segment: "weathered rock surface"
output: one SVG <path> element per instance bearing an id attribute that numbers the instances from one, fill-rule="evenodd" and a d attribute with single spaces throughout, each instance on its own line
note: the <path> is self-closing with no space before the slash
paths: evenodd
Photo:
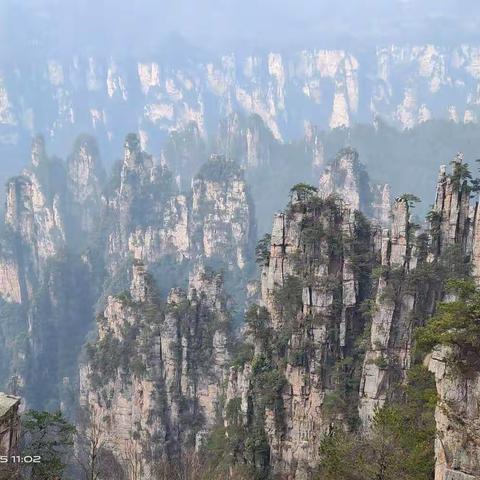
<path id="1" fill-rule="evenodd" d="M 348 354 L 354 337 L 364 328 L 358 310 L 365 294 L 359 283 L 359 270 L 354 259 L 354 253 L 368 256 L 373 248 L 369 231 L 361 218 L 332 198 L 322 199 L 316 196 L 305 198 L 300 194 L 294 197 L 287 211 L 276 216 L 272 231 L 270 251 L 262 272 L 261 305 L 266 308 L 265 335 L 258 330 L 249 335 L 255 346 L 253 360 L 243 366 L 231 370 L 227 393 L 227 405 L 239 403 L 245 419 L 245 425 L 261 425 L 268 441 L 268 451 L 264 467 L 289 478 L 310 479 L 318 460 L 320 440 L 334 421 L 347 421 L 348 413 L 332 409 L 332 398 L 344 399 L 345 391 L 335 375 L 335 368 Z M 260 366 L 266 361 L 277 383 L 261 392 L 261 384 L 271 381 L 264 378 Z M 261 398 L 274 397 L 267 401 Z"/>
<path id="2" fill-rule="evenodd" d="M 435 415 L 437 427 L 437 436 L 435 446 L 436 459 L 435 480 L 475 480 L 480 478 L 480 372 L 474 370 L 466 374 L 454 368 L 448 360 L 448 351 L 443 348 L 437 348 L 430 357 L 429 369 L 435 374 L 438 396 L 438 402 Z M 478 285 L 479 259 L 478 250 L 480 230 L 478 228 L 478 199 L 474 206 L 470 205 L 471 195 L 466 179 L 462 177 L 463 158 L 460 153 L 452 162 L 452 173 L 447 176 L 445 167 L 441 167 L 432 219 L 432 228 L 435 246 L 439 255 L 455 248 L 471 258 L 473 275 Z"/>
<path id="3" fill-rule="evenodd" d="M 141 263 L 133 265 L 133 277 L 130 292 L 122 297 L 109 297 L 105 310 L 98 320 L 99 338 L 89 349 L 89 363 L 82 369 L 81 402 L 92 422 L 97 422 L 105 434 L 107 447 L 124 468 L 128 478 L 138 478 L 129 473 L 128 466 L 134 458 L 138 458 L 138 472 L 148 478 L 161 460 L 172 460 L 181 453 L 195 448 L 205 432 L 214 422 L 227 371 L 226 366 L 229 359 L 227 340 L 230 327 L 221 277 L 200 267 L 191 275 L 188 293 L 178 289 L 172 290 L 164 307 L 160 303 L 151 277 Z"/>
<path id="4" fill-rule="evenodd" d="M 335 159 L 326 167 L 319 180 L 319 192 L 321 196 L 325 198 L 332 195 L 338 195 L 351 209 L 360 211 L 369 217 L 376 220 L 382 225 L 387 226 L 390 222 L 390 194 L 388 185 L 372 185 L 364 166 L 360 163 L 358 153 L 354 150 L 350 148 L 345 148 L 339 152 Z"/>
<path id="5" fill-rule="evenodd" d="M 381 275 L 378 281 L 374 312 L 372 318 L 369 346 L 365 355 L 359 393 L 359 414 L 363 427 L 368 429 L 376 409 L 384 404 L 386 400 L 394 395 L 395 385 L 405 379 L 405 375 L 411 363 L 411 350 L 414 325 L 412 318 L 416 303 L 416 292 L 406 286 L 406 279 L 411 267 L 416 266 L 417 257 L 413 256 L 414 241 L 408 203 L 405 199 L 397 199 L 393 207 L 391 228 L 383 231 L 381 254 Z"/>
<path id="6" fill-rule="evenodd" d="M 49 132 L 56 144 L 61 146 L 73 131 L 94 133 L 104 146 L 118 145 L 123 131 L 137 131 L 143 139 L 143 148 L 158 152 L 158 132 L 181 131 L 194 121 L 201 136 L 216 126 L 219 119 L 239 110 L 246 116 L 254 114 L 260 116 L 276 138 L 285 140 L 301 136 L 305 119 L 325 129 L 352 125 L 357 122 L 371 122 L 378 115 L 406 129 L 432 118 L 450 118 L 454 121 L 472 122 L 478 119 L 478 83 L 480 76 L 478 65 L 478 48 L 474 46 L 443 47 L 432 45 L 405 46 L 393 45 L 376 48 L 360 55 L 349 51 L 312 49 L 284 54 L 274 52 L 245 55 L 229 54 L 192 61 L 159 60 L 155 58 L 123 60 L 109 56 L 104 58 L 79 55 L 72 58 L 43 58 L 32 66 L 19 64 L 2 65 L 2 75 L 0 79 L 0 141 L 5 144 L 19 142 L 39 130 Z"/>

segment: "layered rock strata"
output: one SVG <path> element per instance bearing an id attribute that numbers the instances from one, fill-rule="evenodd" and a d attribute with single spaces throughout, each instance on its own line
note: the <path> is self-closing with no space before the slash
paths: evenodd
<path id="1" fill-rule="evenodd" d="M 358 259 L 368 260 L 374 251 L 369 226 L 364 218 L 332 198 L 323 199 L 310 193 L 298 191 L 293 194 L 289 209 L 275 217 L 269 250 L 265 252 L 262 273 L 260 305 L 252 307 L 247 316 L 247 340 L 253 343 L 253 359 L 242 366 L 231 369 L 226 402 L 226 422 L 232 421 L 228 415 L 233 405 L 238 405 L 247 437 L 264 438 L 263 457 L 260 452 L 249 452 L 258 471 L 276 473 L 299 479 L 311 478 L 319 457 L 319 441 L 335 421 L 348 422 L 355 411 L 337 409 L 335 404 L 353 401 L 339 374 L 351 352 L 354 339 L 363 330 L 363 321 L 358 309 L 367 293 L 361 283 L 364 276 L 369 276 L 369 268 Z M 358 359 L 352 359 L 356 370 Z"/>
<path id="2" fill-rule="evenodd" d="M 142 263 L 133 265 L 132 282 L 129 291 L 118 297 L 109 297 L 105 310 L 98 320 L 99 339 L 88 347 L 89 363 L 82 368 L 81 403 L 87 413 L 90 429 L 96 424 L 105 435 L 104 442 L 123 469 L 128 478 L 136 478 L 129 470 L 132 459 L 138 459 L 137 471 L 144 479 L 155 473 L 155 466 L 166 460 L 170 461 L 201 444 L 205 431 L 214 423 L 227 371 L 225 366 L 229 360 L 228 339 L 230 325 L 220 276 L 198 267 L 191 276 L 188 292 L 177 288 L 172 290 L 165 305 L 159 299 L 152 279 Z"/>

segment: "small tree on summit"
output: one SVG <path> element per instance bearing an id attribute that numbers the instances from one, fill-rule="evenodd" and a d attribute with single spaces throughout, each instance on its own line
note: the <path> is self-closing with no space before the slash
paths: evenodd
<path id="1" fill-rule="evenodd" d="M 291 188 L 290 195 L 291 201 L 295 196 L 298 201 L 303 202 L 308 200 L 319 191 L 317 188 L 311 185 L 304 183 L 298 183 Z"/>
<path id="2" fill-rule="evenodd" d="M 463 163 L 457 159 L 456 159 L 449 163 L 452 165 L 452 173 L 450 177 L 453 183 L 459 184 L 472 179 L 472 176 L 467 163 Z"/>
<path id="3" fill-rule="evenodd" d="M 417 203 L 421 202 L 421 199 L 415 195 L 410 193 L 403 193 L 398 199 L 403 201 L 406 203 L 409 210 L 413 209 L 416 205 Z"/>

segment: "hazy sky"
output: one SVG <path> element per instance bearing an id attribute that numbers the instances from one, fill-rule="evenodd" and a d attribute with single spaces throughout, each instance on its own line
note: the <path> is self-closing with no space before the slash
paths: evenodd
<path id="1" fill-rule="evenodd" d="M 80 50 L 109 51 L 114 50 L 147 52 L 156 48 L 168 36 L 182 36 L 186 42 L 202 49 L 225 50 L 260 48 L 277 49 L 325 46 L 365 45 L 379 43 L 428 41 L 451 44 L 466 41 L 475 42 L 479 36 L 480 0 L 254 0 L 0 0 L 0 50 L 12 52 L 15 48 L 35 45 L 52 50 L 63 51 Z"/>

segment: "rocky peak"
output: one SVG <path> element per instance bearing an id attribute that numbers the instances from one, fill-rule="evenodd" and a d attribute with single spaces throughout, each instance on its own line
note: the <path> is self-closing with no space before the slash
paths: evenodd
<path id="1" fill-rule="evenodd" d="M 223 290 L 223 279 L 221 274 L 213 272 L 201 264 L 196 264 L 189 278 L 189 297 L 191 298 L 199 293 L 204 294 L 204 300 L 211 308 L 215 308 L 220 311 L 225 309 L 224 301 L 225 297 Z"/>
<path id="2" fill-rule="evenodd" d="M 92 232 L 97 225 L 101 213 L 102 205 L 102 191 L 105 184 L 105 172 L 99 157 L 98 147 L 94 138 L 87 135 L 82 135 L 76 140 L 72 154 L 68 157 L 67 163 L 68 188 L 73 210 L 72 215 L 80 220 L 73 227 L 80 227 L 80 231 L 85 232 Z"/>
<path id="3" fill-rule="evenodd" d="M 457 245 L 461 246 L 464 251 L 467 247 L 468 235 L 470 227 L 470 192 L 467 179 L 463 177 L 462 171 L 465 167 L 462 154 L 458 154 L 451 163 L 452 170 L 451 174 L 446 174 L 446 166 L 441 166 L 436 191 L 436 196 L 431 218 L 431 225 L 432 229 L 435 233 L 434 244 L 435 250 L 437 255 L 441 254 L 448 246 Z"/>
<path id="4" fill-rule="evenodd" d="M 227 158 L 235 160 L 247 168 L 253 168 L 270 165 L 275 139 L 271 132 L 265 124 L 260 116 L 255 114 L 248 116 L 235 112 L 227 117 L 220 125 L 217 145 L 217 149 L 225 154 Z"/>
<path id="5" fill-rule="evenodd" d="M 341 360 L 363 327 L 357 311 L 366 294 L 360 285 L 358 276 L 367 273 L 354 261 L 360 255 L 367 255 L 371 247 L 370 229 L 365 219 L 351 210 L 334 197 L 321 198 L 312 190 L 299 185 L 287 209 L 275 217 L 269 246 L 265 248 L 261 282 L 261 302 L 248 311 L 246 320 L 247 337 L 252 344 L 253 359 L 242 366 L 232 369 L 228 388 L 227 411 L 237 404 L 245 417 L 246 436 L 253 435 L 258 439 L 261 431 L 265 437 L 263 451 L 269 452 L 258 464 L 258 473 L 267 476 L 267 472 L 288 478 L 303 479 L 312 478 L 319 455 L 318 439 L 328 432 L 333 423 L 347 421 L 345 412 L 327 410 L 328 399 L 338 397 L 349 403 L 355 402 L 334 378 L 331 367 Z"/>
<path id="6" fill-rule="evenodd" d="M 202 290 L 205 285 L 208 291 L 214 283 L 215 295 L 219 295 L 222 288 L 216 275 L 207 278 L 201 268 L 193 275 L 188 294 L 179 288 L 171 291 L 164 306 L 154 301 L 155 284 L 150 284 L 145 266 L 137 262 L 133 267 L 133 278 L 130 290 L 131 296 L 110 297 L 99 323 L 100 337 L 89 349 L 89 360 L 82 373 L 81 402 L 92 422 L 96 420 L 108 438 L 108 448 L 128 475 L 128 459 L 133 450 L 140 474 L 147 477 L 158 463 L 167 460 L 174 460 L 194 449 L 206 430 L 212 426 L 217 406 L 220 402 L 226 377 L 228 314 L 207 300 L 212 292 Z"/>
<path id="7" fill-rule="evenodd" d="M 105 181 L 105 172 L 99 157 L 98 147 L 94 138 L 87 135 L 83 135 L 76 140 L 72 154 L 68 157 L 67 164 L 68 173 L 70 184 L 70 190 L 75 200 L 81 204 L 93 198 L 99 199 L 102 187 Z"/>
<path id="8" fill-rule="evenodd" d="M 167 165 L 171 169 L 180 175 L 179 182 L 184 189 L 189 187 L 193 174 L 199 169 L 206 155 L 206 145 L 196 122 L 193 121 L 184 127 L 170 132 L 161 153 L 161 161 Z"/>
<path id="9" fill-rule="evenodd" d="M 40 165 L 44 161 L 47 159 L 44 136 L 38 135 L 33 139 L 31 149 L 31 162 L 32 166 L 36 167 Z"/>
<path id="10" fill-rule="evenodd" d="M 480 372 L 474 368 L 467 372 L 460 368 L 456 368 L 449 360 L 451 351 L 444 347 L 437 347 L 427 359 L 429 368 L 435 375 L 438 397 L 435 415 L 437 434 L 435 445 L 436 464 L 435 480 L 476 480 L 480 471 L 480 442 L 478 433 L 480 430 L 478 408 L 480 396 Z M 466 166 L 463 162 L 463 154 L 458 154 L 451 163 L 451 173 L 447 173 L 446 166 L 441 166 L 434 205 L 429 215 L 433 252 L 436 258 L 451 255 L 452 249 L 461 255 L 462 259 L 470 258 L 474 280 L 479 284 L 480 260 L 480 238 L 478 198 L 474 206 L 470 205 L 471 195 Z M 447 295 L 444 300 L 454 300 Z"/>
<path id="11" fill-rule="evenodd" d="M 227 264 L 235 265 L 242 270 L 247 263 L 254 246 L 255 236 L 255 225 L 252 200 L 244 178 L 243 172 L 235 162 L 227 160 L 222 155 L 214 155 L 205 163 L 192 183 L 193 196 L 192 200 L 193 234 L 197 241 L 196 249 L 197 254 L 209 259 L 222 258 Z"/>
<path id="12" fill-rule="evenodd" d="M 319 193 L 324 199 L 332 195 L 338 195 L 348 205 L 354 210 L 359 210 L 369 217 L 377 220 L 383 224 L 388 218 L 388 213 L 390 209 L 389 189 L 387 185 L 378 186 L 376 185 L 371 185 L 369 177 L 364 167 L 359 160 L 359 155 L 353 148 L 345 148 L 339 152 L 335 158 L 325 169 L 319 180 Z"/>
<path id="13" fill-rule="evenodd" d="M 16 233 L 32 255 L 31 259 L 36 266 L 59 251 L 64 245 L 68 234 L 66 226 L 65 209 L 66 190 L 65 171 L 63 163 L 57 159 L 47 159 L 43 138 L 39 137 L 33 142 L 32 151 L 32 164 L 22 172 L 22 175 L 12 178 L 7 182 L 6 193 L 6 199 L 5 221 L 11 228 Z"/>
<path id="14" fill-rule="evenodd" d="M 146 270 L 144 265 L 140 262 L 135 262 L 132 268 L 132 279 L 130 288 L 130 292 L 133 302 L 145 302 L 147 298 L 148 290 L 148 282 Z"/>
<path id="15" fill-rule="evenodd" d="M 369 346 L 365 355 L 359 394 L 359 415 L 364 429 L 368 431 L 377 408 L 381 407 L 394 393 L 393 385 L 404 380 L 411 361 L 412 324 L 411 319 L 416 303 L 415 293 L 405 287 L 410 269 L 416 266 L 416 258 L 411 257 L 416 238 L 411 234 L 410 213 L 408 198 L 402 197 L 395 200 L 392 209 L 390 228 L 383 230 L 381 244 L 381 273 L 376 287 L 375 308 L 372 317 Z"/>
<path id="16" fill-rule="evenodd" d="M 139 138 L 136 134 L 128 134 L 124 144 L 124 153 L 121 174 L 120 194 L 127 197 L 135 192 L 133 191 L 141 185 L 151 182 L 151 178 L 153 171 L 153 160 L 152 156 L 141 150 L 141 144 Z"/>

